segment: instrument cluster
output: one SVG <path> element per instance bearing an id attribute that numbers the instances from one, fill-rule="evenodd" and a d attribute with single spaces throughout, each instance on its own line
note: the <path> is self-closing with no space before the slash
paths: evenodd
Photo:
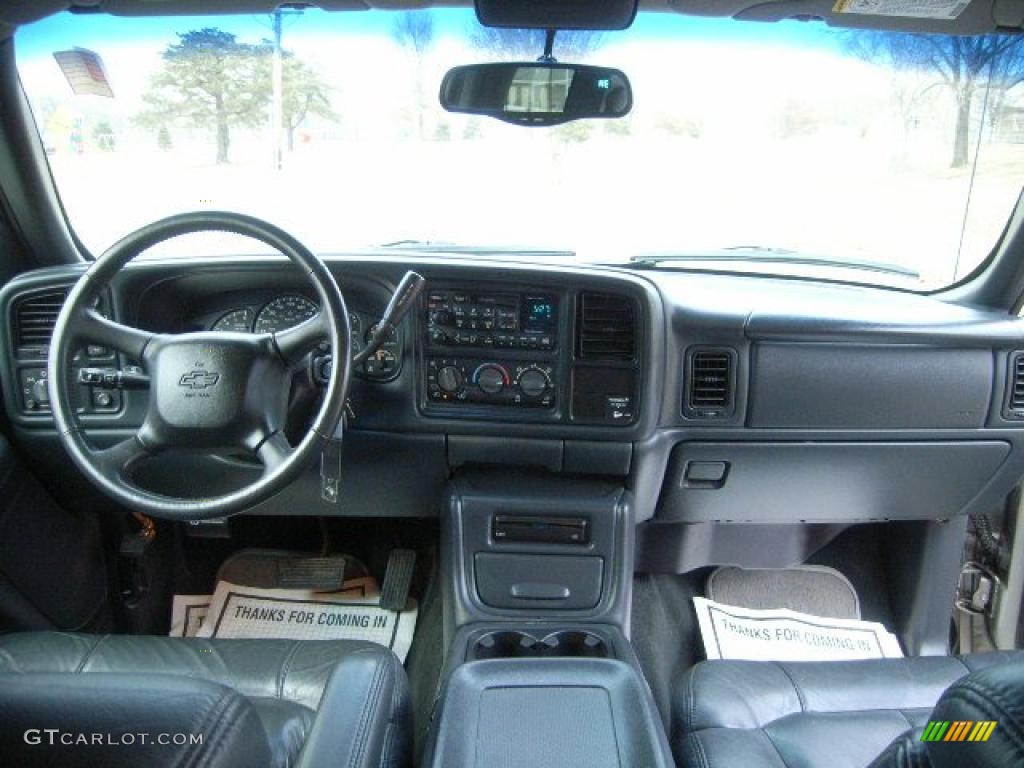
<path id="1" fill-rule="evenodd" d="M 246 333 L 277 333 L 295 326 L 315 316 L 319 309 L 318 305 L 307 297 L 297 294 L 287 294 L 274 297 L 262 305 L 236 307 L 219 314 L 209 327 L 210 330 Z M 393 378 L 399 371 L 401 359 L 401 346 L 399 338 L 395 337 L 387 341 L 355 372 L 371 379 L 386 380 Z M 364 312 L 350 310 L 349 317 L 351 332 L 351 352 L 353 356 L 362 351 L 375 329 L 375 318 Z"/>

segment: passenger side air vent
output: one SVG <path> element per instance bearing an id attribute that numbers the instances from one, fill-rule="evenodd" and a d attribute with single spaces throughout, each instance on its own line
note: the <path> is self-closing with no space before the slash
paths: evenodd
<path id="1" fill-rule="evenodd" d="M 1008 387 L 1007 406 L 1008 416 L 1015 419 L 1024 419 L 1024 352 L 1018 352 L 1011 357 Z"/>
<path id="2" fill-rule="evenodd" d="M 69 291 L 65 288 L 43 292 L 23 298 L 16 304 L 14 325 L 15 331 L 15 344 L 18 349 L 28 347 L 40 348 L 48 346 L 60 311 Z"/>
<path id="3" fill-rule="evenodd" d="M 686 415 L 699 418 L 719 418 L 731 415 L 733 409 L 736 355 L 734 350 L 726 348 L 700 349 L 691 351 L 688 358 L 685 409 Z"/>
<path id="4" fill-rule="evenodd" d="M 633 360 L 636 354 L 636 323 L 634 303 L 626 296 L 587 292 L 580 294 L 577 306 L 577 354 L 579 358 L 589 360 Z"/>

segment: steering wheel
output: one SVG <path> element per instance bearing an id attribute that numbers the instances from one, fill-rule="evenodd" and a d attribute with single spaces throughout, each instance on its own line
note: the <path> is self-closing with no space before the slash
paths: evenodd
<path id="1" fill-rule="evenodd" d="M 324 263 L 288 233 L 257 218 L 226 212 L 198 212 L 173 216 L 148 225 L 120 240 L 97 259 L 75 284 L 58 317 L 50 346 L 48 387 L 53 415 L 63 444 L 80 470 L 98 487 L 129 508 L 153 516 L 178 520 L 194 520 L 235 514 L 271 497 L 295 479 L 333 436 L 344 412 L 351 374 L 349 313 L 336 281 Z M 316 316 L 292 328 L 275 333 L 254 334 L 209 331 L 177 334 L 159 334 L 129 327 L 102 317 L 93 307 L 102 290 L 129 261 L 148 248 L 173 237 L 205 231 L 229 232 L 254 238 L 281 252 L 304 271 L 318 293 L 321 309 Z M 106 449 L 91 448 L 77 422 L 69 385 L 72 357 L 86 342 L 113 348 L 141 364 L 150 377 L 149 408 L 136 434 Z M 206 499 L 175 498 L 141 489 L 131 479 L 131 470 L 140 460 L 173 449 L 209 452 L 228 449 L 248 451 L 262 463 L 263 473 L 253 483 L 229 493 Z M 323 401 L 306 435 L 293 448 L 284 435 L 291 379 L 308 355 L 322 340 L 329 343 L 334 355 Z"/>

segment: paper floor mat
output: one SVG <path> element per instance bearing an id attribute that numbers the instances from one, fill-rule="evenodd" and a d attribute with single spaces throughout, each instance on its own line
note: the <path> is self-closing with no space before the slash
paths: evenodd
<path id="1" fill-rule="evenodd" d="M 369 576 L 344 582 L 344 590 L 328 593 L 305 590 L 256 588 L 219 581 L 213 595 L 174 595 L 171 635 L 188 637 L 317 640 L 349 639 L 370 641 L 389 647 L 404 662 L 412 642 L 418 608 L 415 600 L 410 599 L 403 611 L 389 611 L 379 607 L 380 592 L 376 580 Z"/>
<path id="2" fill-rule="evenodd" d="M 827 661 L 899 657 L 903 656 L 898 639 L 880 623 L 860 620 L 825 618 L 786 609 L 752 609 L 718 603 L 695 596 L 693 601 L 707 658 L 770 661 Z"/>

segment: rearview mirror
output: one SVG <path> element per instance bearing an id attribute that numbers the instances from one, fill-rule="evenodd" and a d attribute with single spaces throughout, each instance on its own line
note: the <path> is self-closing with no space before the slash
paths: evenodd
<path id="1" fill-rule="evenodd" d="M 448 112 L 484 115 L 512 123 L 533 126 L 548 126 L 585 118 L 619 118 L 628 114 L 632 106 L 631 86 L 624 73 L 616 69 L 572 64 L 534 62 L 530 63 L 496 63 L 459 66 L 448 72 L 441 85 L 440 102 Z"/>

